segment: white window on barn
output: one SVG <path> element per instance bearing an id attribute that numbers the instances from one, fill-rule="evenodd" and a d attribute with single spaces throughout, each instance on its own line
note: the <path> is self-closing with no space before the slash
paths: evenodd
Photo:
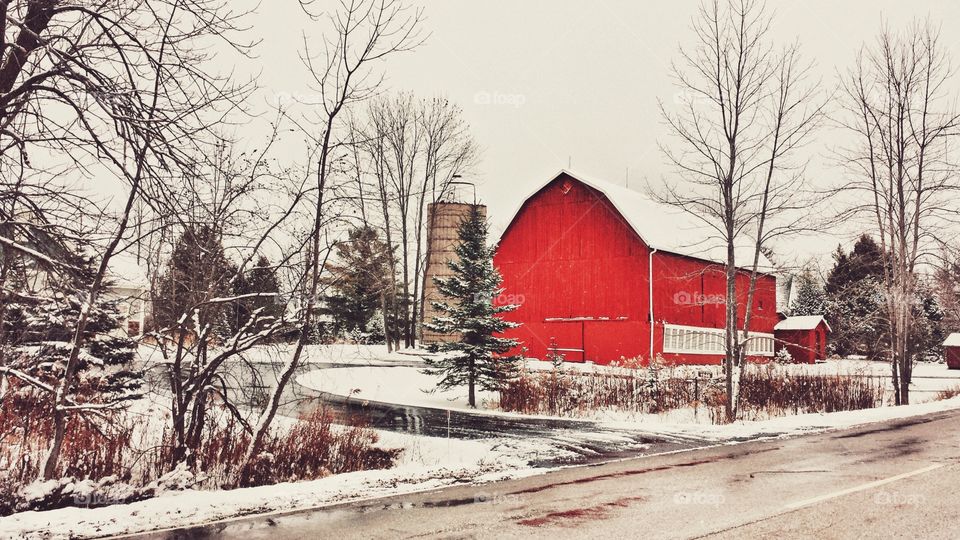
<path id="1" fill-rule="evenodd" d="M 665 353 L 719 355 L 725 354 L 725 329 L 698 327 L 664 324 L 664 344 L 663 349 Z M 747 355 L 752 356 L 774 356 L 774 336 L 770 334 L 751 332 L 747 344 Z"/>

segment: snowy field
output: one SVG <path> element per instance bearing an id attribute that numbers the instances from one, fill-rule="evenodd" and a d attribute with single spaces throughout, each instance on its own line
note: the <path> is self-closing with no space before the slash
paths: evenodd
<path id="1" fill-rule="evenodd" d="M 418 367 L 399 366 L 387 360 L 377 364 L 331 370 L 315 370 L 296 378 L 299 384 L 315 390 L 358 399 L 413 406 L 468 410 L 466 388 L 436 391 L 436 378 L 422 373 Z M 885 363 L 844 359 L 811 365 L 789 364 L 774 368 L 792 374 L 804 374 L 889 377 L 889 365 Z M 960 387 L 960 371 L 947 369 L 944 364 L 921 363 L 915 367 L 911 389 L 916 403 L 931 401 L 938 391 Z M 719 366 L 679 366 L 667 369 L 669 376 L 684 377 L 707 373 L 715 377 L 723 376 Z M 485 414 L 511 414 L 496 412 L 497 393 L 477 391 L 478 408 L 475 412 Z M 615 374 L 626 372 L 627 368 L 582 364 L 564 364 L 564 370 Z M 547 362 L 532 360 L 525 363 L 528 370 L 549 370 L 553 366 Z M 597 419 L 606 419 L 605 413 L 601 413 Z M 888 393 L 892 395 L 893 388 L 888 386 Z"/>

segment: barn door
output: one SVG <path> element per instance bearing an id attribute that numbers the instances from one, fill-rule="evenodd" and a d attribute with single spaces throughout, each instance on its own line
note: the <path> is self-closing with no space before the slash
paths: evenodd
<path id="1" fill-rule="evenodd" d="M 568 362 L 584 362 L 584 323 L 580 321 L 554 320 L 547 319 L 544 324 L 547 331 L 547 341 L 545 345 L 549 353 L 552 346 L 556 348 L 555 352 L 561 355 Z"/>
<path id="2" fill-rule="evenodd" d="M 643 346 L 646 342 L 644 337 L 649 335 L 639 322 L 628 320 L 595 320 L 585 322 L 584 340 L 585 360 L 594 362 L 598 364 L 608 364 L 623 357 L 628 359 L 644 354 Z"/>

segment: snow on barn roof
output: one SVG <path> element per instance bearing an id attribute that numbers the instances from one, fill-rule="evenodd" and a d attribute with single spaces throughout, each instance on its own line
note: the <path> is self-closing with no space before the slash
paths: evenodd
<path id="1" fill-rule="evenodd" d="M 595 179 L 567 169 L 561 169 L 522 200 L 512 215 L 511 223 L 526 203 L 546 186 L 564 174 L 604 194 L 634 230 L 648 246 L 657 250 L 723 264 L 726 260 L 726 245 L 716 232 L 697 217 L 679 208 L 653 200 L 644 194 L 610 182 Z M 737 267 L 752 268 L 754 255 L 754 240 L 746 235 L 741 235 L 737 242 L 735 256 Z M 758 270 L 767 273 L 774 271 L 774 265 L 761 253 L 759 257 Z"/>
<path id="2" fill-rule="evenodd" d="M 823 317 L 818 315 L 800 316 L 788 317 L 780 322 L 775 326 L 775 330 L 787 331 L 806 330 L 814 330 L 822 321 L 826 326 L 829 331 L 833 332 L 829 325 Z"/>
<path id="3" fill-rule="evenodd" d="M 943 344 L 944 347 L 960 347 L 960 332 L 956 333 L 953 333 L 949 335 Z"/>

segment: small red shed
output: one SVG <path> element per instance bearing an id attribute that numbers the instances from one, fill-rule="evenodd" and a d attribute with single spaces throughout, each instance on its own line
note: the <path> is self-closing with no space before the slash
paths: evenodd
<path id="1" fill-rule="evenodd" d="M 818 315 L 788 317 L 779 322 L 774 329 L 777 352 L 785 348 L 796 363 L 814 364 L 818 360 L 825 360 L 828 335 L 832 330 L 824 318 Z"/>
<path id="2" fill-rule="evenodd" d="M 948 369 L 960 369 L 960 333 L 953 333 L 948 336 L 943 345 L 944 347 L 944 354 Z"/>

